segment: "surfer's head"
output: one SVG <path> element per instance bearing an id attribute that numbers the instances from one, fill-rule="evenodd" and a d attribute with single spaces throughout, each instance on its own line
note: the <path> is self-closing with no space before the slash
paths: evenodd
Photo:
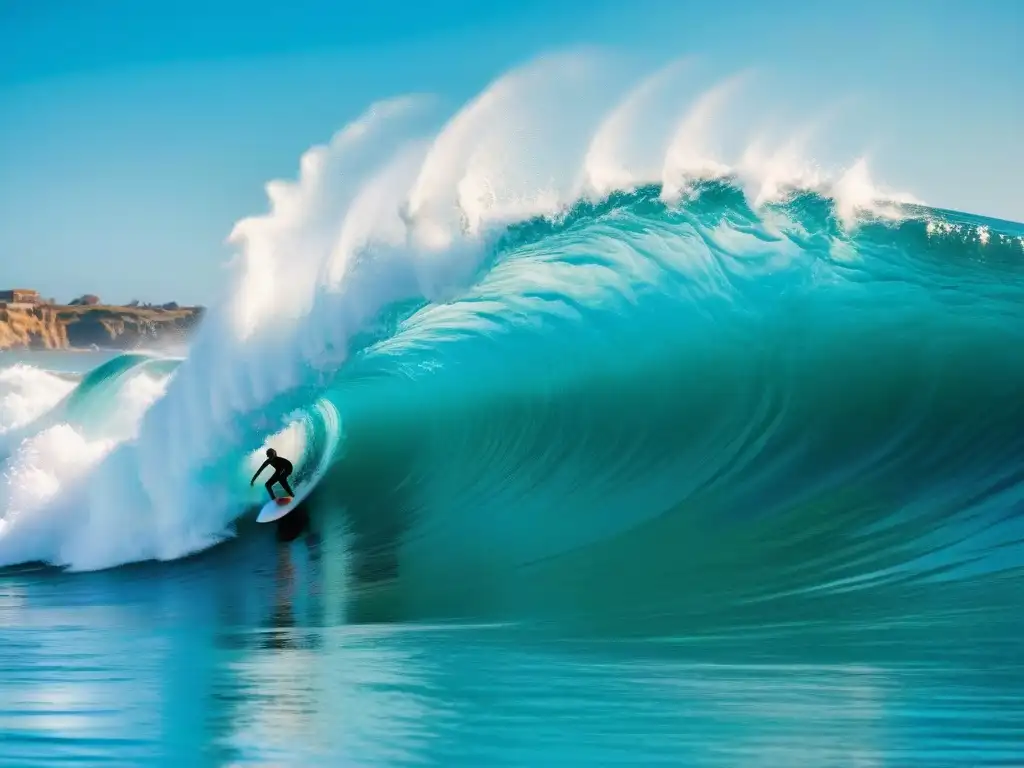
<path id="1" fill-rule="evenodd" d="M 269 458 L 273 458 L 277 455 L 276 451 L 272 448 L 268 448 L 266 452 L 267 457 Z"/>

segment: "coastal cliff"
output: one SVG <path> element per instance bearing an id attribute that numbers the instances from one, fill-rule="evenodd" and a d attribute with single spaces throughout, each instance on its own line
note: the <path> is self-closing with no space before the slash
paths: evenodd
<path id="1" fill-rule="evenodd" d="M 68 349 L 68 342 L 65 324 L 60 321 L 56 307 L 36 307 L 31 309 L 0 308 L 0 349 L 23 348 L 46 349 Z"/>
<path id="2" fill-rule="evenodd" d="M 21 308 L 0 307 L 0 350 L 16 348 L 45 349 L 87 349 L 95 347 L 110 349 L 127 349 L 171 343 L 184 343 L 203 317 L 203 307 L 162 308 L 157 307 L 41 305 Z"/>

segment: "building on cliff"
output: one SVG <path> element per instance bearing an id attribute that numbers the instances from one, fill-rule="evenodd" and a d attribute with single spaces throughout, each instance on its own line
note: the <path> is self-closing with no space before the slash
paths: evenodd
<path id="1" fill-rule="evenodd" d="M 6 290 L 0 290 L 0 304 L 3 304 L 5 308 L 31 308 L 39 305 L 42 301 L 38 291 L 27 289 L 10 289 Z"/>

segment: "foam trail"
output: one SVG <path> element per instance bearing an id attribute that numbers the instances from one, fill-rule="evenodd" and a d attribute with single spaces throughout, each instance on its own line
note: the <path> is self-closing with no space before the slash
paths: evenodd
<path id="1" fill-rule="evenodd" d="M 689 57 L 671 63 L 644 79 L 601 123 L 591 141 L 584 159 L 583 180 L 581 184 L 581 194 L 591 194 L 599 198 L 606 196 L 614 190 L 629 190 L 637 186 L 657 182 L 659 177 L 657 166 L 664 148 L 665 138 L 657 129 L 653 114 L 668 87 L 692 62 Z"/>
<path id="2" fill-rule="evenodd" d="M 847 226 L 853 226 L 862 214 L 867 213 L 891 219 L 899 219 L 903 214 L 901 205 L 925 205 L 922 201 L 912 195 L 880 189 L 871 178 L 866 158 L 858 158 L 831 187 L 831 193 L 836 202 L 837 213 Z"/>
<path id="3" fill-rule="evenodd" d="M 748 145 L 738 165 L 739 177 L 743 182 L 747 196 L 755 206 L 762 206 L 768 203 L 781 200 L 797 189 L 822 190 L 824 176 L 819 165 L 807 159 L 806 147 L 817 126 L 811 124 L 796 132 L 780 146 L 773 150 L 767 150 L 764 138 L 758 137 Z"/>
<path id="4" fill-rule="evenodd" d="M 328 375 L 342 365 L 348 354 L 349 338 L 371 324 L 382 307 L 398 302 L 413 300 L 429 294 L 437 281 L 408 244 L 409 233 L 401 211 L 405 197 L 430 144 L 424 141 L 413 141 L 405 145 L 386 166 L 364 184 L 345 216 L 339 237 L 324 266 L 323 289 L 318 295 L 305 327 L 306 331 L 298 342 L 311 367 Z"/>
<path id="5" fill-rule="evenodd" d="M 585 142 L 610 96 L 583 87 L 596 79 L 599 72 L 596 56 L 581 51 L 542 57 L 500 78 L 450 120 L 434 143 L 409 194 L 406 210 L 416 246 L 432 253 L 451 248 L 462 233 L 478 234 L 489 224 L 501 224 L 535 215 L 550 214 L 572 201 L 575 180 L 580 166 L 580 138 Z"/>
<path id="6" fill-rule="evenodd" d="M 272 211 L 266 215 L 242 220 L 233 229 L 229 241 L 243 249 L 238 281 L 231 291 L 233 319 L 239 338 L 245 339 L 261 325 L 302 316 L 312 301 L 325 254 L 336 240 L 344 212 L 359 189 L 359 180 L 372 173 L 394 150 L 396 141 L 409 129 L 408 119 L 422 113 L 428 101 L 421 97 L 402 97 L 374 104 L 358 119 L 336 134 L 330 143 L 307 151 L 301 159 L 299 180 L 293 183 L 276 181 L 266 185 Z"/>
<path id="7" fill-rule="evenodd" d="M 688 183 L 694 180 L 719 178 L 730 174 L 732 169 L 721 160 L 719 150 L 712 149 L 711 129 L 718 114 L 750 77 L 750 73 L 740 73 L 717 85 L 699 98 L 680 125 L 676 129 L 666 154 L 661 175 L 662 183 L 662 199 L 668 202 L 677 200 Z"/>
<path id="8" fill-rule="evenodd" d="M 823 135 L 828 125 L 837 121 L 842 111 L 850 107 L 850 99 L 840 99 L 811 119 L 804 121 L 799 128 L 784 130 L 782 141 L 776 141 L 775 149 L 769 149 L 766 136 L 762 133 L 748 143 L 737 165 L 736 172 L 748 198 L 755 207 L 781 201 L 797 191 L 808 191 L 827 196 L 833 195 L 842 176 L 852 170 L 857 174 L 856 161 L 848 171 L 835 172 L 835 163 L 825 164 L 811 154 L 812 140 Z M 847 193 L 853 192 L 855 196 L 862 196 L 868 187 L 852 179 L 846 187 Z M 894 201 L 900 196 L 895 193 L 879 194 L 884 199 Z M 859 192 L 854 192 L 857 187 L 861 188 Z M 826 165 L 833 169 L 826 171 Z"/>
<path id="9" fill-rule="evenodd" d="M 350 274 L 357 258 L 374 247 L 402 248 L 406 243 L 407 235 L 406 223 L 400 214 L 400 202 L 422 164 L 429 145 L 424 142 L 412 142 L 403 149 L 361 189 L 346 213 L 340 228 L 340 234 L 327 262 L 324 281 L 330 291 L 339 290 L 344 278 Z"/>

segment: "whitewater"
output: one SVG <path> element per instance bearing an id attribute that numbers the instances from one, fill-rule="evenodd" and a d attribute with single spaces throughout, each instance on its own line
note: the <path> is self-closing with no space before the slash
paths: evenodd
<path id="1" fill-rule="evenodd" d="M 587 51 L 541 57 L 504 75 L 452 115 L 420 94 L 381 101 L 302 158 L 297 181 L 268 183 L 269 211 L 236 224 L 231 279 L 183 358 L 121 354 L 77 379 L 24 362 L 0 372 L 0 565 L 43 563 L 78 571 L 186 557 L 236 536 L 263 496 L 246 482 L 267 445 L 295 458 L 300 477 L 318 482 L 310 507 L 347 521 L 352 559 L 386 556 L 409 611 L 426 615 L 645 610 L 678 618 L 681 602 L 754 604 L 822 591 L 840 595 L 915 580 L 964 583 L 1021 567 L 1022 356 L 1023 226 L 939 209 L 874 184 L 862 157 L 829 170 L 805 158 L 805 129 L 772 144 L 753 125 L 738 134 L 727 113 L 752 79 L 742 72 L 667 110 L 674 87 L 692 77 L 688 61 L 676 62 L 621 88 L 594 88 L 608 77 L 607 62 Z M 614 593 L 586 587 L 596 570 L 617 573 Z M 703 594 L 679 588 L 697 580 Z"/>

